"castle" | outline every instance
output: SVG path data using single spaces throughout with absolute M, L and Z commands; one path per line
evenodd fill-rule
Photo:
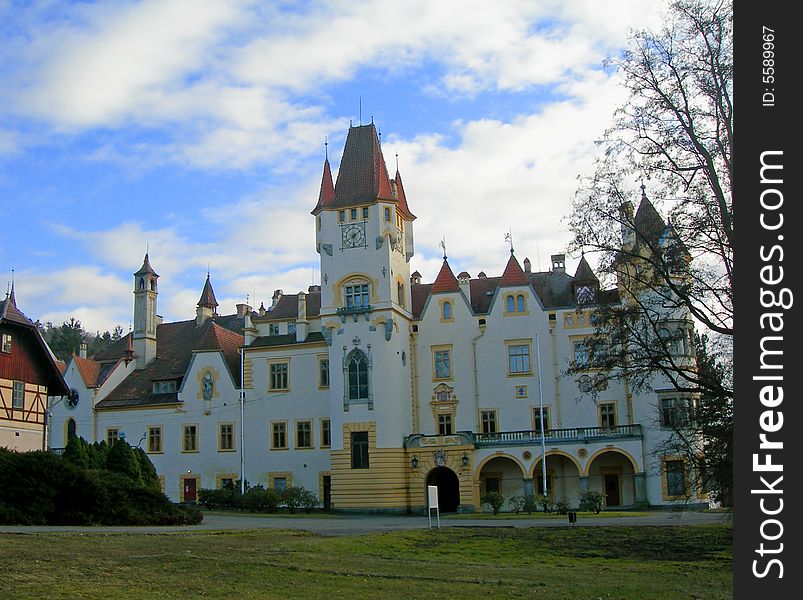
M 193 319 L 164 324 L 157 314 L 158 278 L 148 255 L 133 277 L 134 331 L 98 356 L 74 355 L 63 374 L 72 391 L 69 396 L 51 398 L 50 446 L 63 447 L 72 432 L 90 441 L 122 438 L 146 449 L 161 478 L 165 494 L 175 501 L 196 502 L 198 491 L 241 479 L 278 489 L 299 485 L 316 493 L 325 506 L 338 510 L 413 512 L 425 510 L 427 485 L 437 486 L 441 511 L 482 511 L 481 495 L 497 490 L 507 498 L 546 492 L 575 508 L 586 490 L 602 492 L 608 507 L 664 506 L 686 501 L 690 468 L 681 457 L 655 455 L 670 426 L 659 418 L 662 409 L 684 400 L 657 376 L 651 393 L 636 393 L 624 383 L 612 383 L 592 400 L 581 397 L 596 380 L 585 341 L 592 333 L 595 307 L 621 302 L 619 289 L 603 289 L 584 257 L 573 275 L 567 273 L 563 255 L 553 255 L 549 272 L 533 272 L 529 260 L 520 263 L 513 249 L 499 276 L 455 274 L 446 255 L 434 283 L 425 283 L 409 266 L 414 253 L 413 214 L 399 173 L 389 177 L 374 124 L 350 127 L 336 181 L 326 160 L 317 204 L 312 211 L 320 263 L 321 283 L 295 295 L 276 290 L 269 308 L 238 305 L 236 314 L 219 316 L 211 279 L 207 277 Z M 666 226 L 644 196 L 634 220 Z M 690 340 L 694 328 L 689 318 L 673 319 L 677 326 L 687 328 Z M 565 375 L 571 365 L 589 368 L 578 375 Z M 691 343 L 681 349 L 693 361 Z

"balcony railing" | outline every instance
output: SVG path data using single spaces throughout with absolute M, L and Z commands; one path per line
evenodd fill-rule
M 552 444 L 571 443 L 595 441 L 601 441 L 609 439 L 642 438 L 641 425 L 634 424 L 611 427 L 585 427 L 558 429 L 550 429 L 545 432 L 544 441 Z M 476 447 L 528 445 L 540 443 L 542 434 L 538 431 L 530 430 L 528 431 L 509 431 L 493 433 L 474 433 L 474 443 Z
M 361 305 L 359 306 L 341 307 L 337 309 L 336 313 L 340 318 L 341 322 L 344 323 L 347 315 L 351 315 L 356 323 L 360 314 L 364 314 L 366 320 L 369 320 L 369 314 L 374 308 L 370 305 Z

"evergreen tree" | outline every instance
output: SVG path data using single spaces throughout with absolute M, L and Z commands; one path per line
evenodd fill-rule
M 106 462 L 106 469 L 113 472 L 117 472 L 126 476 L 135 482 L 141 482 L 141 473 L 138 459 L 136 454 L 129 444 L 124 440 L 118 439 L 113 444 L 109 450 Z

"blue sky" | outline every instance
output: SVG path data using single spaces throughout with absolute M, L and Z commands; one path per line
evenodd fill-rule
M 237 302 L 268 303 L 275 288 L 291 294 L 319 281 L 311 210 L 317 199 L 326 137 L 335 170 L 349 124 L 374 121 L 381 130 L 386 162 L 393 173 L 396 153 L 415 222 L 416 254 L 411 264 L 427 281 L 435 277 L 441 259 L 440 240 L 445 236 L 452 269 L 501 275 L 508 249 L 503 234 L 512 229 L 518 257 L 547 270 L 550 254 L 564 251 L 569 238 L 564 221 L 580 175 L 591 174 L 595 144 L 624 97 L 615 73 L 604 69 L 602 61 L 623 49 L 629 29 L 659 26 L 661 3 L 635 0 L 375 1 L 268 2 L 183 0 L 80 2 L 0 2 L 0 281 L 6 288 L 13 268 L 18 305 L 31 318 L 58 323 L 74 315 L 91 331 L 129 326 L 132 316 L 132 278 L 147 248 L 160 280 L 159 312 L 167 320 L 192 319 L 208 268 L 222 313 L 234 312 Z

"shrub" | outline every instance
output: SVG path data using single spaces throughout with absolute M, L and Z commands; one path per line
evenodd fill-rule
M 605 495 L 599 492 L 593 491 L 586 491 L 581 494 L 581 506 L 588 510 L 595 512 L 597 514 L 601 512 L 603 505 Z
M 491 508 L 495 516 L 499 511 L 504 504 L 505 499 L 501 492 L 496 491 L 494 492 L 488 492 L 482 496 L 481 501 L 482 504 L 488 504 Z
M 242 506 L 244 510 L 255 512 L 263 512 L 272 513 L 276 512 L 281 500 L 280 496 L 274 489 L 264 489 L 261 485 L 257 485 L 245 491 L 242 501 Z

